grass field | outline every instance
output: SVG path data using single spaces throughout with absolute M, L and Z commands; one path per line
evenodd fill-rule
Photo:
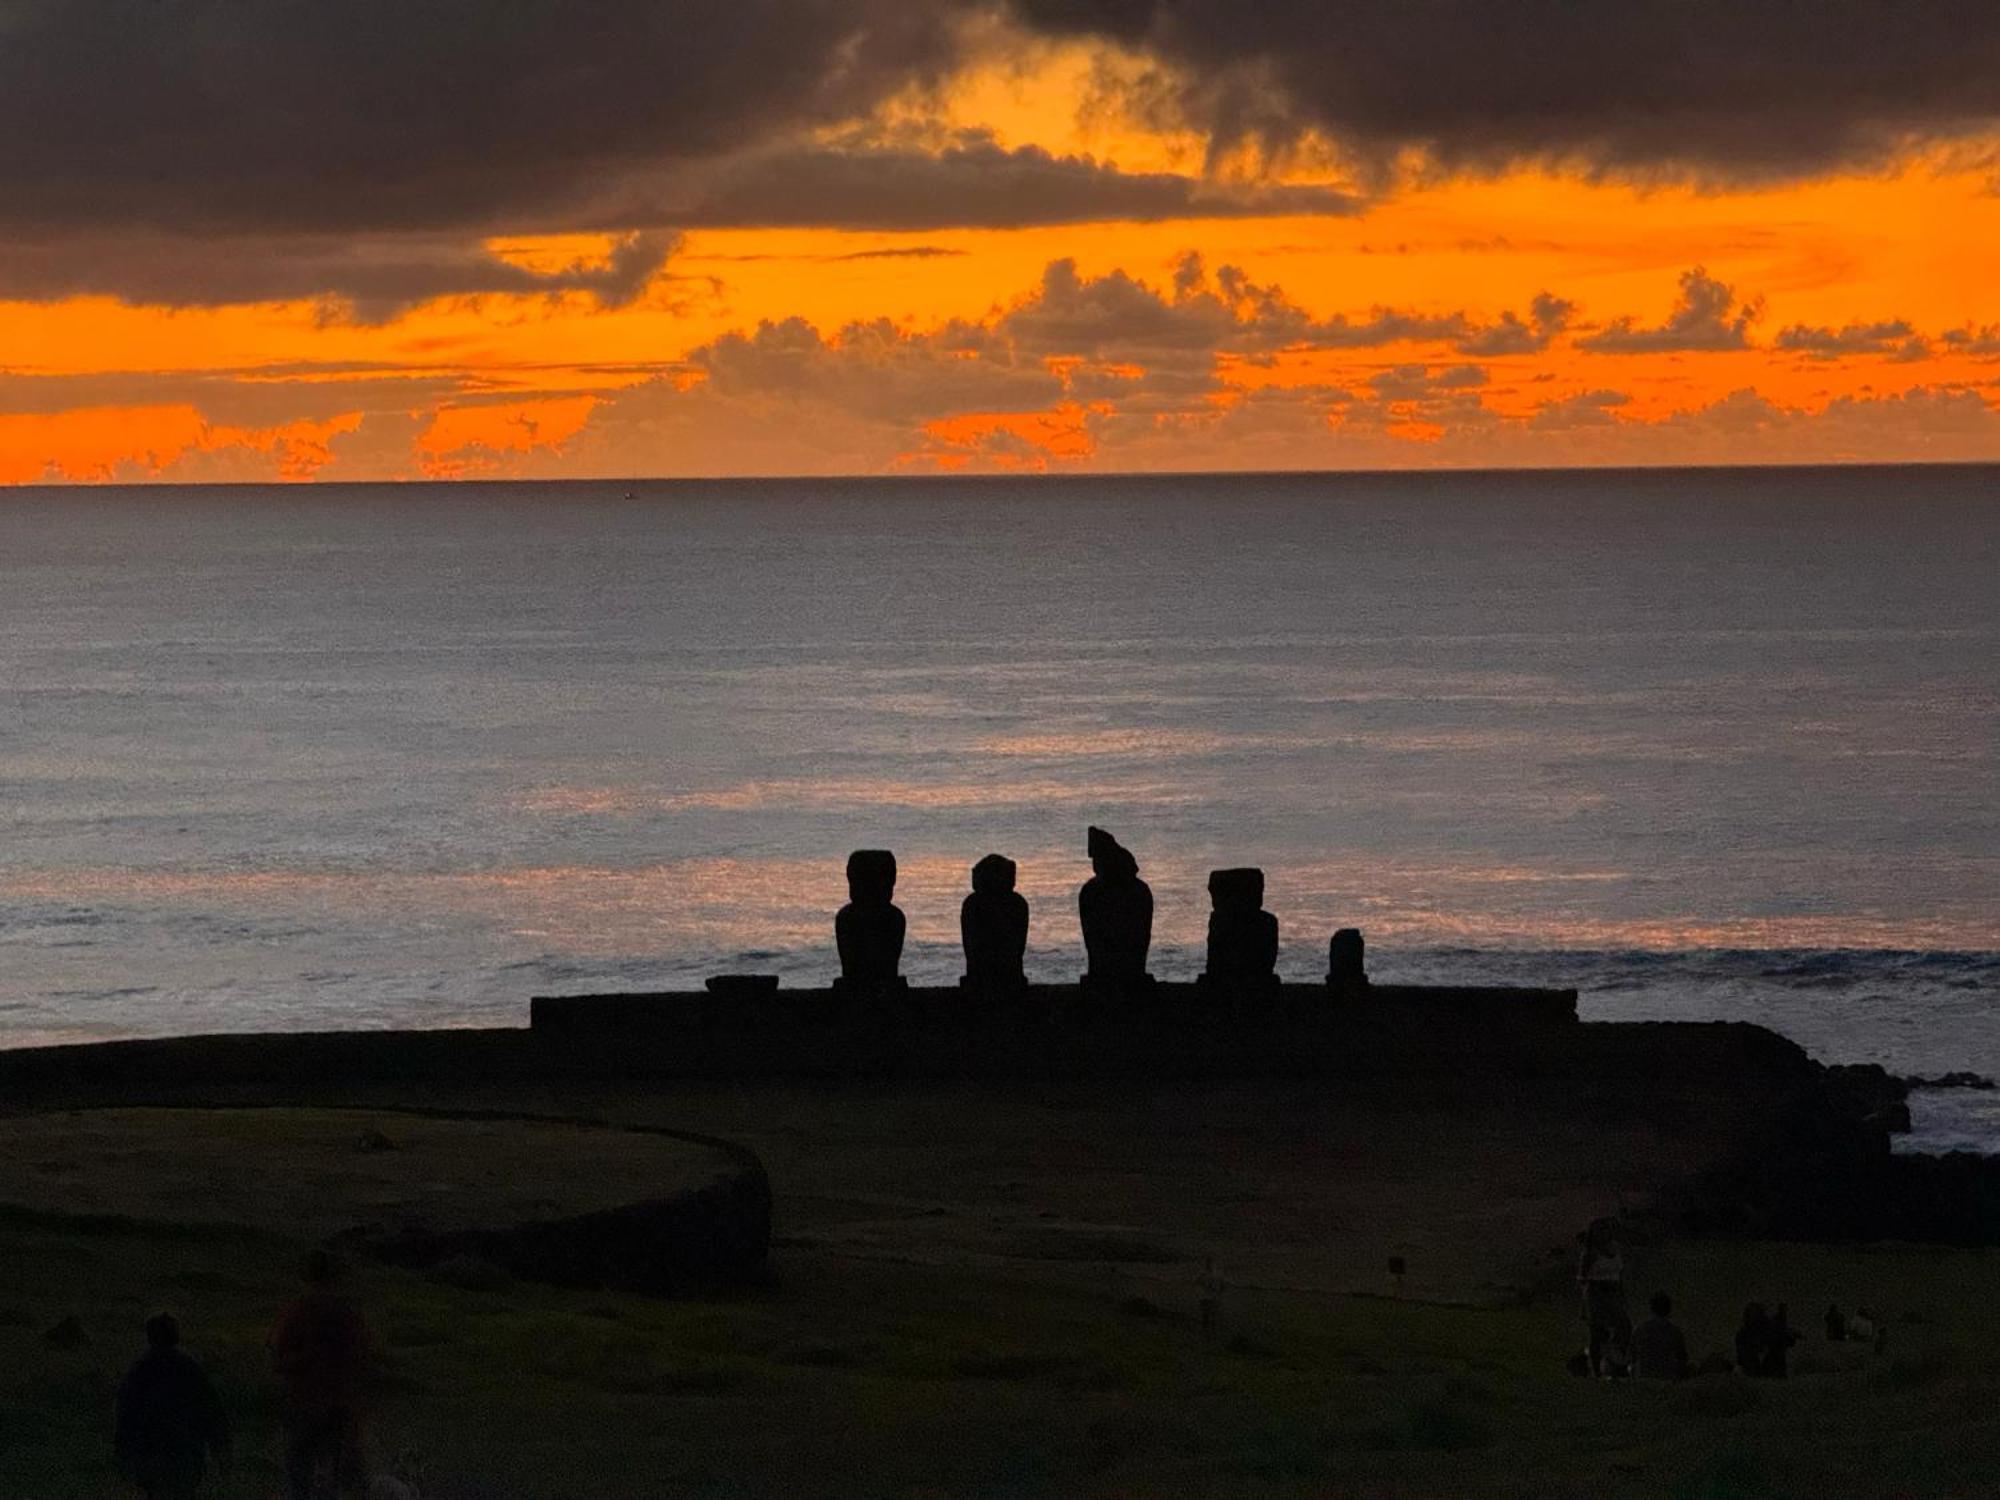
M 482 1500 L 690 1495 L 1974 1496 L 2000 1492 L 2000 1258 L 1987 1252 L 1682 1241 L 1639 1249 L 1633 1279 L 1674 1292 L 1696 1356 L 1726 1347 L 1745 1300 L 1787 1301 L 1806 1336 L 1784 1385 L 1719 1376 L 1670 1387 L 1579 1381 L 1562 1368 L 1582 1337 L 1559 1246 L 1581 1200 L 1613 1180 L 1556 1151 L 1541 1123 L 1457 1108 L 1430 1127 L 1417 1107 L 1384 1123 L 1379 1107 L 1285 1099 L 1278 1143 L 1260 1141 L 1246 1122 L 1273 1118 L 1269 1093 L 1079 1099 L 1027 1094 L 720 1090 L 543 1101 L 748 1137 L 770 1165 L 781 1212 L 772 1286 L 728 1301 L 679 1303 L 531 1286 L 464 1264 L 430 1275 L 357 1266 L 351 1283 L 382 1348 L 373 1422 L 378 1447 L 421 1455 L 428 1495 Z M 277 1212 L 244 1229 L 144 1217 L 90 1220 L 0 1209 L 0 1495 L 10 1500 L 118 1495 L 107 1438 L 113 1390 L 149 1312 L 170 1308 L 223 1390 L 240 1433 L 232 1495 L 277 1495 L 275 1395 L 263 1342 L 310 1237 Z M 1826 1301 L 1871 1305 L 1890 1325 L 1883 1353 L 1817 1339 Z M 1451 1249 L 1459 1258 L 1395 1296 L 1376 1253 L 1382 1244 Z M 1196 1282 L 1206 1249 L 1231 1281 L 1214 1339 L 1202 1336 Z M 73 1316 L 88 1342 L 53 1348 L 46 1332 Z M 1362 1118 L 1393 1143 L 1366 1150 Z

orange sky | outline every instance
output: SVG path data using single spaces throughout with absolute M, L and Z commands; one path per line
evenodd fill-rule
M 481 235 L 482 260 L 567 284 L 566 289 L 451 293 L 370 309 L 330 293 L 280 301 L 60 295 L 0 302 L 0 482 L 274 480 L 949 471 L 2000 459 L 2000 205 L 1989 152 L 1920 148 L 1859 170 L 1733 187 L 1635 186 L 1604 174 L 1537 166 L 1484 175 L 1418 174 L 1364 190 L 1306 151 L 1278 170 L 1216 156 L 1199 135 L 1091 110 L 1089 76 L 1116 55 L 1068 43 L 961 70 L 941 91 L 903 94 L 815 137 L 836 150 L 975 139 L 1000 153 L 1031 149 L 1226 187 L 1317 184 L 1354 192 L 1356 210 L 911 230 L 657 227 L 675 238 L 629 290 L 596 290 L 624 233 Z

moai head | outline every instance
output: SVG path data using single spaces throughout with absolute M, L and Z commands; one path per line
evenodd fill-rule
M 1135 878 L 1139 872 L 1135 857 L 1107 831 L 1092 825 L 1087 831 L 1087 850 L 1097 876 L 1113 879 Z
M 857 850 L 850 854 L 847 864 L 847 873 L 850 901 L 858 905 L 887 905 L 893 898 L 897 872 L 895 857 L 890 850 Z
M 1245 914 L 1257 912 L 1263 907 L 1264 875 L 1260 868 L 1246 867 L 1211 871 L 1208 886 L 1214 911 L 1219 914 Z
M 983 895 L 1010 894 L 1016 887 L 1017 867 L 1015 862 L 994 852 L 984 857 L 972 867 L 971 880 L 973 892 Z

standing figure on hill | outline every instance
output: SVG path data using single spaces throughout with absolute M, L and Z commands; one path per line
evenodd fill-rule
M 144 1325 L 149 1350 L 130 1368 L 118 1388 L 116 1406 L 116 1452 L 120 1467 L 148 1500 L 192 1500 L 200 1488 L 209 1456 L 226 1461 L 230 1443 L 227 1421 L 213 1385 L 198 1364 L 179 1349 L 179 1328 L 174 1317 L 161 1312 Z
M 1088 851 L 1095 873 L 1079 890 L 1079 915 L 1088 961 L 1085 981 L 1094 984 L 1143 982 L 1152 931 L 1153 899 L 1149 886 L 1139 877 L 1136 859 L 1109 832 L 1093 826 L 1088 829 Z
M 1583 1314 L 1588 1329 L 1587 1356 L 1591 1374 L 1607 1375 L 1605 1352 L 1613 1343 L 1629 1347 L 1631 1326 L 1624 1285 L 1624 1263 L 1615 1223 L 1607 1219 L 1594 1220 L 1585 1235 L 1577 1273 L 1582 1294 Z
M 283 1310 L 269 1338 L 282 1393 L 281 1409 L 286 1430 L 286 1467 L 292 1500 L 312 1500 L 321 1469 L 330 1469 L 337 1492 L 359 1494 L 365 1481 L 362 1459 L 362 1386 L 371 1346 L 367 1327 L 353 1302 L 337 1290 L 340 1268 L 328 1251 L 315 1249 L 306 1259 L 306 1291 Z
M 850 900 L 837 914 L 835 926 L 843 987 L 892 985 L 897 979 L 906 926 L 904 915 L 892 902 L 898 868 L 893 853 L 886 850 L 858 850 L 850 854 L 846 869 Z
M 1234 987 L 1267 986 L 1275 982 L 1275 967 L 1279 946 L 1279 925 L 1275 916 L 1261 909 L 1265 877 L 1259 868 L 1212 870 L 1208 883 L 1213 909 L 1208 926 L 1207 982 Z
M 998 992 L 1025 988 L 1024 957 L 1030 918 L 1028 903 L 1016 890 L 1016 863 L 998 854 L 988 854 L 971 868 L 972 889 L 961 905 L 961 933 L 966 965 L 964 985 Z

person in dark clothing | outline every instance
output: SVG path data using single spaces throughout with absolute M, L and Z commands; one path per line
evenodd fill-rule
M 163 1312 L 146 1321 L 147 1350 L 126 1373 L 117 1391 L 115 1447 L 120 1468 L 143 1494 L 155 1500 L 187 1500 L 199 1491 L 210 1456 L 225 1462 L 231 1443 L 227 1421 L 215 1389 L 200 1366 L 179 1348 L 179 1329 L 175 1318 Z
M 1753 1303 L 1746 1306 L 1742 1322 L 1735 1336 L 1735 1353 L 1738 1369 L 1746 1375 L 1762 1378 L 1767 1372 L 1771 1322 L 1769 1315 L 1762 1304 Z
M 1837 1304 L 1830 1304 L 1824 1315 L 1824 1326 L 1826 1339 L 1831 1342 L 1841 1342 L 1847 1338 L 1847 1324 L 1845 1316 Z
M 1769 1326 L 1765 1375 L 1771 1378 L 1783 1379 L 1788 1377 L 1788 1355 L 1790 1347 L 1798 1342 L 1800 1336 L 1790 1327 L 1787 1304 L 1780 1303 Z
M 282 1390 L 288 1480 L 294 1500 L 310 1500 L 321 1468 L 331 1469 L 337 1489 L 358 1494 L 364 1481 L 362 1464 L 361 1385 L 370 1349 L 368 1330 L 356 1306 L 336 1289 L 340 1268 L 325 1250 L 314 1250 L 306 1261 L 307 1290 L 283 1310 L 269 1340 Z
M 1652 1316 L 1638 1325 L 1632 1336 L 1635 1375 L 1643 1379 L 1680 1380 L 1690 1372 L 1686 1342 L 1682 1332 L 1671 1320 L 1673 1299 L 1664 1291 L 1654 1293 L 1648 1302 Z

